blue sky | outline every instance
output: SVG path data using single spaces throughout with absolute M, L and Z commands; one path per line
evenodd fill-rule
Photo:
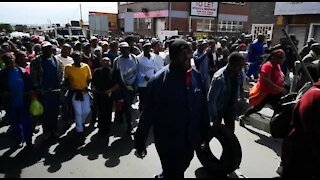
M 38 24 L 59 23 L 64 24 L 73 20 L 80 20 L 80 2 L 0 2 L 0 23 L 26 24 Z M 91 11 L 107 12 L 112 13 L 117 13 L 117 2 L 81 2 L 82 10 L 82 16 L 84 21 L 87 22 L 88 20 L 88 12 Z

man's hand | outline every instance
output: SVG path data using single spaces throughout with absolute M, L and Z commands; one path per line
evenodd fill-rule
M 288 94 L 288 93 L 287 89 L 283 88 L 281 88 L 280 91 L 284 94 Z
M 137 150 L 135 151 L 135 155 L 139 158 L 143 159 L 147 154 L 147 150 L 145 149 L 143 150 Z
M 146 76 L 144 78 L 145 81 L 149 81 L 150 78 Z
M 207 149 L 207 145 L 205 141 L 201 143 L 200 146 L 201 150 L 203 150 Z

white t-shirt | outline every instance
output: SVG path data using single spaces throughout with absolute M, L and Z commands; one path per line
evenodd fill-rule
M 59 55 L 56 55 L 55 58 L 57 59 L 65 66 L 68 64 L 73 64 L 74 62 L 72 58 L 68 56 L 67 57 L 67 58 L 62 57 L 60 53 Z
M 154 60 L 156 65 L 156 71 L 159 71 L 164 65 L 165 64 L 164 59 L 164 52 L 159 52 L 159 55 L 154 53 L 152 53 L 152 56 L 154 56 Z
M 138 79 L 138 87 L 147 87 L 148 80 L 147 82 L 144 78 L 146 76 L 150 79 L 152 78 L 157 70 L 157 67 L 154 58 L 155 57 L 152 53 L 150 59 L 146 57 L 145 57 L 143 53 L 137 56 L 137 58 L 139 63 Z

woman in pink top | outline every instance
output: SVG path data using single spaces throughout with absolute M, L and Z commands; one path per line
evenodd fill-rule
M 240 116 L 240 126 L 244 126 L 244 123 L 250 115 L 259 111 L 267 104 L 270 104 L 275 111 L 279 108 L 279 104 L 278 104 L 282 96 L 288 92 L 284 87 L 285 83 L 285 78 L 284 74 L 281 70 L 281 69 L 280 65 L 284 63 L 285 58 L 285 54 L 283 50 L 282 49 L 278 49 L 273 51 L 270 55 L 270 61 L 267 62 L 262 66 L 260 74 L 257 85 L 257 89 L 262 92 L 265 93 L 265 96 L 261 102 L 257 105 L 249 108 L 244 114 L 245 115 Z

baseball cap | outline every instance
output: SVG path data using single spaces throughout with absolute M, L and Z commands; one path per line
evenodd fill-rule
M 128 43 L 126 42 L 122 42 L 120 43 L 119 44 L 119 48 L 129 48 L 130 47 Z
M 51 46 L 52 48 L 52 44 L 48 41 L 44 41 L 41 45 L 42 49 L 43 48 Z
M 197 45 L 202 45 L 207 44 L 207 41 L 204 39 L 200 39 L 197 43 Z

